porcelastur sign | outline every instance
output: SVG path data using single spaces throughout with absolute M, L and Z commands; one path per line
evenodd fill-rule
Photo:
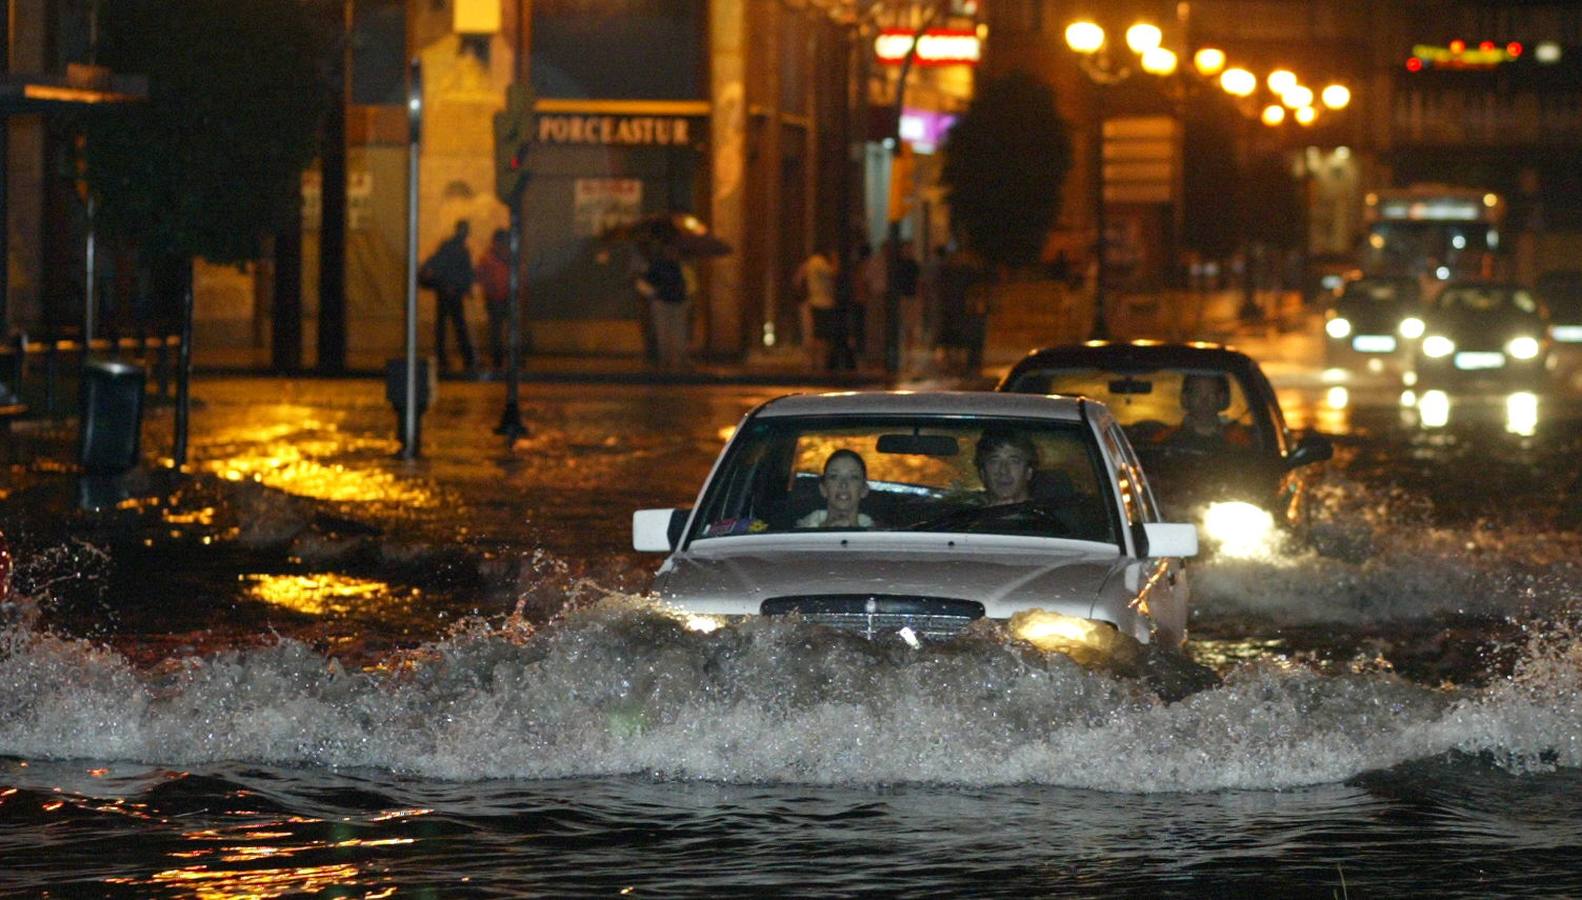
M 703 133 L 690 118 L 678 116 L 583 114 L 541 114 L 537 116 L 537 139 L 539 143 L 550 144 L 636 146 L 690 146 Z

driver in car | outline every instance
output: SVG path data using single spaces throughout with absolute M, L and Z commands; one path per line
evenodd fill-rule
M 1036 446 L 1030 437 L 1019 432 L 987 428 L 976 443 L 975 460 L 979 475 L 984 487 L 983 503 L 989 507 L 1028 502 L 1031 496 L 1031 484 L 1038 465 L 1038 454 Z
M 826 501 L 826 509 L 813 511 L 796 521 L 796 528 L 872 528 L 873 519 L 859 511 L 860 502 L 869 494 L 865 462 L 861 455 L 849 449 L 837 449 L 826 460 L 819 484 L 819 491 Z
M 1183 377 L 1180 393 L 1180 404 L 1185 412 L 1179 425 L 1162 430 L 1155 442 L 1183 445 L 1213 446 L 1220 444 L 1244 448 L 1253 447 L 1252 431 L 1241 423 L 1225 419 L 1220 414 L 1230 406 L 1231 392 L 1226 376 L 1219 374 L 1189 373 Z

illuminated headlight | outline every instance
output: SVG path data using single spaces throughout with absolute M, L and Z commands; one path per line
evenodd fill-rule
M 1513 339 L 1507 343 L 1506 348 L 1507 353 L 1514 358 L 1522 360 L 1531 360 L 1538 356 L 1541 347 L 1535 338 L 1528 336 L 1522 336 Z
M 726 625 L 726 620 L 719 616 L 691 613 L 685 613 L 683 621 L 685 626 L 688 630 L 703 633 L 711 633 Z
M 1401 321 L 1398 327 L 1398 331 L 1401 336 L 1408 339 L 1415 339 L 1419 338 L 1424 334 L 1425 328 L 1425 324 L 1420 318 L 1414 317 L 1407 317 Z
M 1328 321 L 1325 326 L 1326 333 L 1331 337 L 1337 339 L 1342 339 L 1346 337 L 1351 333 L 1352 329 L 1351 323 L 1345 317 L 1336 317 Z
M 1270 548 L 1275 532 L 1275 523 L 1271 513 L 1253 504 L 1241 501 L 1211 503 L 1204 514 L 1204 532 L 1212 540 L 1217 541 L 1221 553 L 1233 557 L 1251 557 L 1265 554 Z
M 1453 341 L 1441 335 L 1434 335 L 1425 338 L 1422 344 L 1423 353 L 1430 358 L 1443 358 L 1454 352 L 1455 346 Z
M 1089 665 L 1122 662 L 1140 662 L 1141 645 L 1133 638 L 1120 632 L 1112 623 L 1080 618 L 1035 608 L 1021 611 L 1013 615 L 1007 624 L 1007 630 L 1013 637 L 1028 642 L 1042 651 L 1063 653 L 1080 664 Z

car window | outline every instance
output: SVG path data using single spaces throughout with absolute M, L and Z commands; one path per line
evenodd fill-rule
M 1143 474 L 1142 468 L 1119 426 L 1112 425 L 1104 431 L 1104 439 L 1111 455 L 1116 460 L 1119 473 L 1117 484 L 1123 503 L 1125 517 L 1128 524 L 1133 525 L 1145 522 L 1156 522 L 1160 519 L 1151 490 Z
M 1172 440 L 1182 444 L 1191 436 L 1183 430 L 1188 416 L 1183 390 L 1188 379 L 1211 380 L 1225 388 L 1225 406 L 1217 412 L 1229 450 L 1262 450 L 1262 430 L 1257 426 L 1260 413 L 1250 402 L 1247 388 L 1233 372 L 1208 368 L 1164 368 L 1143 372 L 1091 367 L 1030 369 L 1010 384 L 1011 391 L 1084 396 L 1104 401 L 1131 441 L 1138 446 L 1168 445 Z
M 817 418 L 763 418 L 749 423 L 735 439 L 707 489 L 691 539 L 707 539 L 754 534 L 793 533 L 835 527 L 868 530 L 1015 534 L 1116 543 L 1113 496 L 1096 440 L 1081 423 L 1038 420 L 947 417 L 842 417 Z M 1030 448 L 1037 459 L 1015 503 L 994 496 L 980 477 L 974 454 L 979 442 L 987 433 L 1002 441 L 1007 433 Z M 850 471 L 852 454 L 861 459 L 863 492 L 857 502 L 858 524 L 827 525 L 842 501 L 825 469 L 838 453 L 849 460 L 839 465 Z
M 1514 310 L 1533 315 L 1538 309 L 1537 301 L 1528 290 L 1477 286 L 1452 286 L 1443 291 L 1436 304 L 1441 310 L 1489 313 Z
M 1350 302 L 1368 302 L 1394 304 L 1414 299 L 1419 291 L 1415 282 L 1364 279 L 1347 284 L 1342 295 L 1342 300 Z

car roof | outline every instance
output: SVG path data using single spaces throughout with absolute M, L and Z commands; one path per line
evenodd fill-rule
M 1209 368 L 1240 372 L 1258 370 L 1257 364 L 1252 358 L 1230 346 L 1208 342 L 1168 342 L 1139 340 L 1128 342 L 1092 341 L 1083 343 L 1042 348 L 1031 351 L 1012 367 L 1012 375 L 1036 368 L 1086 366 L 1120 369 L 1189 368 Z
M 838 415 L 933 415 L 996 416 L 1039 418 L 1061 421 L 1080 421 L 1083 417 L 1082 402 L 1086 403 L 1102 412 L 1107 412 L 1099 401 L 1029 394 L 994 393 L 983 391 L 941 391 L 919 392 L 897 391 L 866 391 L 816 394 L 793 394 L 770 400 L 754 411 L 755 417 L 775 418 Z

